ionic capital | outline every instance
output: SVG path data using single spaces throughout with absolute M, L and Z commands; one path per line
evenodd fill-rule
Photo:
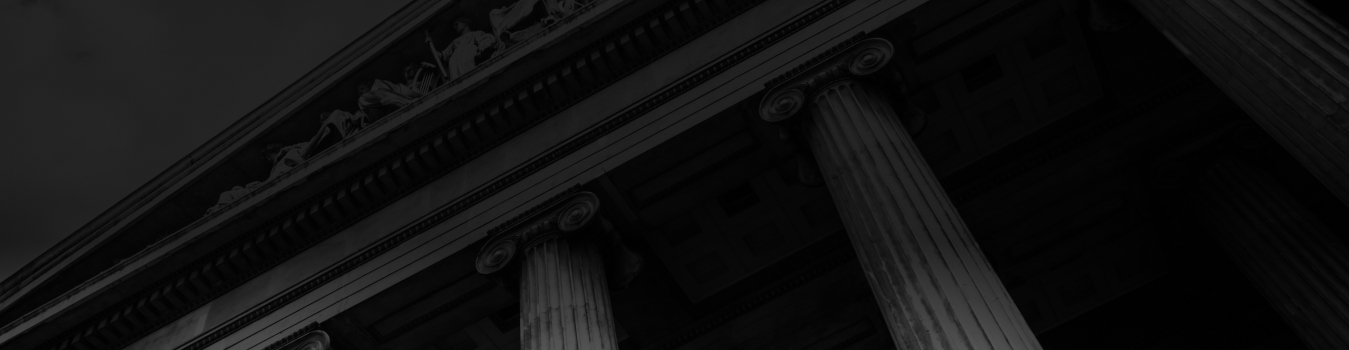
M 591 192 L 577 192 L 545 207 L 537 209 L 535 213 L 513 223 L 509 222 L 489 233 L 489 240 L 476 257 L 476 267 L 479 273 L 490 274 L 509 265 L 519 253 L 541 242 L 566 236 L 578 235 L 587 232 L 604 234 L 608 233 L 607 224 L 598 219 L 599 198 Z
M 309 331 L 301 330 L 302 333 L 293 334 L 268 347 L 279 350 L 332 350 L 330 337 L 325 331 L 316 329 L 317 324 L 305 328 Z
M 771 122 L 784 120 L 798 113 L 808 102 L 807 98 L 832 83 L 842 80 L 870 75 L 884 69 L 894 56 L 894 47 L 889 41 L 878 38 L 857 38 L 828 51 L 766 84 L 769 90 L 760 104 L 759 113 L 764 120 Z

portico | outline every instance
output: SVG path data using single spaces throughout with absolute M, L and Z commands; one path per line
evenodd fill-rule
M 221 138 L 219 145 L 166 176 L 173 189 L 145 193 L 138 214 L 88 234 L 113 245 L 92 245 L 49 273 L 33 270 L 0 301 L 0 349 L 730 349 L 1026 349 L 1218 346 L 1336 348 L 1346 333 L 1343 246 L 1343 204 L 1336 198 L 1334 112 L 1303 126 L 1281 123 L 1270 96 L 1300 112 L 1333 105 L 1337 84 L 1283 74 L 1292 90 L 1250 95 L 1256 81 L 1217 57 L 1253 41 L 1203 41 L 1209 29 L 1182 27 L 1166 20 L 1205 13 L 1205 5 L 1174 9 L 1151 2 L 1070 1 L 681 0 L 677 1 L 455 1 L 417 0 Z M 1322 15 L 1297 23 L 1261 44 L 1318 53 L 1308 59 L 1239 67 L 1272 76 L 1314 61 L 1331 76 L 1344 31 Z M 1290 0 L 1263 18 L 1316 12 L 1310 5 Z

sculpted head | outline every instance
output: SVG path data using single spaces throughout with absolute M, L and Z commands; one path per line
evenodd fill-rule
M 470 21 L 466 18 L 461 17 L 461 18 L 455 20 L 453 24 L 456 33 L 461 34 L 466 34 L 469 30 Z

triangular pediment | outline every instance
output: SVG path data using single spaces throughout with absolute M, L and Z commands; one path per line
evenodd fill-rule
M 569 1 L 500 0 L 465 2 L 428 0 L 413 2 L 99 218 L 9 283 L 0 313 L 0 341 L 65 339 L 48 345 L 62 348 L 85 341 L 103 348 L 136 339 L 141 330 L 195 302 L 212 298 L 232 284 L 325 236 L 483 152 L 750 7 L 758 1 L 702 1 L 646 2 L 615 0 Z M 54 318 L 68 320 L 56 325 L 33 321 Z M 119 322 L 130 322 L 132 329 L 111 329 Z M 58 336 L 69 331 L 85 335 L 76 338 Z M 120 290 L 115 297 L 105 292 L 114 286 Z M 88 330 L 69 322 L 90 323 Z M 91 331 L 109 333 L 88 338 Z

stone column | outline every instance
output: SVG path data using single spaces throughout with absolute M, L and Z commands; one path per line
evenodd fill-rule
M 511 266 L 517 251 L 524 251 L 524 257 L 518 267 L 519 274 L 521 347 L 525 350 L 560 350 L 617 349 L 618 343 L 608 293 L 610 286 L 607 275 L 611 273 L 623 284 L 630 280 L 640 266 L 640 258 L 622 246 L 608 223 L 596 216 L 599 203 L 595 194 L 580 192 L 561 197 L 523 215 L 524 220 L 513 220 L 489 233 L 489 240 L 477 258 L 477 270 L 487 275 Z
M 1265 297 L 1311 349 L 1349 349 L 1349 247 L 1323 224 L 1307 213 L 1303 207 L 1270 176 L 1234 158 L 1223 158 L 1203 173 L 1199 184 L 1204 202 L 1196 206 L 1200 211 L 1201 217 L 1228 254 Z
M 901 123 L 890 101 L 899 94 L 885 95 L 863 76 L 886 70 L 894 49 L 884 39 L 853 39 L 768 84 L 769 90 L 760 107 L 761 118 L 773 122 L 794 118 L 802 122 L 806 137 L 841 216 L 898 349 L 1040 349 L 1040 345 Z M 810 114 L 792 117 L 804 108 Z
M 1179 49 L 1342 201 L 1349 203 L 1349 111 L 1349 32 L 1301 0 L 1130 0 L 1143 15 L 1166 35 Z

